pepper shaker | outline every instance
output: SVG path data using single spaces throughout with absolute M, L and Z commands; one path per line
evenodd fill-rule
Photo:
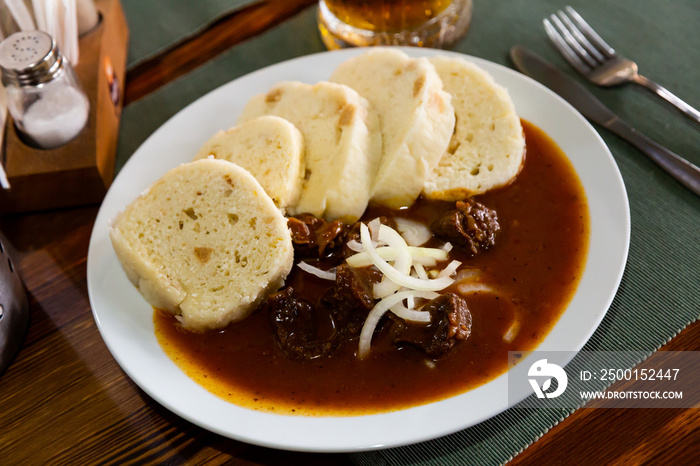
M 7 92 L 7 105 L 19 135 L 26 144 L 41 149 L 51 149 L 59 147 L 76 137 L 87 123 L 90 105 L 73 69 L 68 61 L 60 52 L 54 39 L 42 31 L 32 30 L 18 32 L 8 37 L 0 43 L 0 71 L 2 75 L 2 82 Z

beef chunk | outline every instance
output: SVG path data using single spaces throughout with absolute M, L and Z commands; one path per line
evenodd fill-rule
M 321 299 L 321 303 L 329 308 L 337 330 L 352 335 L 359 333 L 368 314 L 374 305 L 374 299 L 368 278 L 364 271 L 353 268 L 344 263 L 336 267 L 336 284 L 326 292 Z
M 316 244 L 316 238 L 315 229 L 321 225 L 323 221 L 309 214 L 303 214 L 297 217 L 290 217 L 287 219 L 294 246 L 307 246 L 312 249 Z
M 348 230 L 348 226 L 339 220 L 336 220 L 332 222 L 326 222 L 316 230 L 316 240 L 319 252 L 319 257 L 324 257 L 334 253 L 340 249 L 344 245 Z
M 464 299 L 452 293 L 446 293 L 430 301 L 423 307 L 424 311 L 430 312 L 431 321 L 428 325 L 416 324 L 407 324 L 400 332 L 396 332 L 395 343 L 400 346 L 406 344 L 418 348 L 431 357 L 436 358 L 442 355 L 452 348 L 458 341 L 464 340 L 470 336 L 472 323 L 472 318 Z
M 342 259 L 342 246 L 345 242 L 348 234 L 349 226 L 338 220 L 331 222 L 327 222 L 310 214 L 302 214 L 298 216 L 288 218 L 288 226 L 291 232 L 293 245 L 297 254 L 301 257 L 311 257 L 321 259 Z
M 456 209 L 448 211 L 435 221 L 431 226 L 434 235 L 442 239 L 462 248 L 471 255 L 475 255 L 481 251 L 487 249 L 495 244 L 495 237 L 500 228 L 496 211 L 491 209 L 472 199 L 456 202 Z
M 305 300 L 295 295 L 292 288 L 288 287 L 284 290 L 273 294 L 268 298 L 263 307 L 269 312 L 275 338 L 279 346 L 289 357 L 297 359 L 313 359 L 330 354 L 334 348 L 332 342 L 317 341 L 317 330 L 314 318 L 312 304 Z

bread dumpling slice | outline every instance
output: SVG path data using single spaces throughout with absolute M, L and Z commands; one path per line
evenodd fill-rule
M 443 91 L 442 83 L 433 66 L 424 58 L 412 58 L 400 51 L 387 48 L 374 48 L 369 51 L 345 61 L 332 74 L 330 80 L 349 86 L 366 98 L 379 114 L 382 131 L 383 151 L 372 194 L 372 200 L 393 208 L 411 205 L 420 194 L 427 179 L 447 148 L 454 129 L 455 118 L 450 95 Z
M 115 218 L 110 228 L 110 235 L 115 252 L 128 277 L 150 304 L 175 314 L 185 328 L 197 331 L 222 328 L 230 322 L 244 319 L 270 293 L 281 287 L 293 264 L 293 248 L 286 220 L 253 176 L 241 167 L 224 160 L 204 159 L 181 165 L 169 171 L 152 185 Z
M 195 160 L 211 156 L 238 164 L 252 174 L 277 206 L 283 209 L 288 206 L 295 205 L 299 198 L 304 171 L 304 145 L 302 135 L 291 122 L 275 116 L 262 116 L 235 127 L 217 133 L 203 145 L 195 156 Z
M 371 187 L 381 151 L 381 136 L 377 116 L 372 110 L 367 101 L 350 88 L 334 83 L 322 82 L 312 85 L 299 82 L 281 82 L 274 86 L 265 94 L 256 95 L 248 102 L 239 118 L 239 125 L 263 115 L 276 115 L 289 121 L 301 131 L 305 145 L 305 174 L 300 197 L 296 205 L 287 210 L 291 214 L 310 213 L 328 220 L 343 219 L 352 223 L 361 216 L 368 204 Z
M 508 184 L 519 173 L 525 153 L 525 142 L 522 128 L 513 103 L 506 89 L 496 83 L 490 74 L 478 66 L 463 59 L 443 56 L 437 56 L 430 59 L 442 80 L 445 90 L 451 94 L 456 116 L 456 126 L 449 147 L 425 184 L 424 193 L 427 197 L 452 201 L 483 193 L 491 189 Z

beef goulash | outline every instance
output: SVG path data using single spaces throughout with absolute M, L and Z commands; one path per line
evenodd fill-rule
M 570 162 L 541 130 L 518 118 L 508 94 L 482 69 L 455 58 L 411 59 L 401 52 L 376 48 L 341 65 L 329 81 L 312 85 L 286 81 L 249 100 L 236 127 L 217 134 L 195 156 L 200 160 L 174 168 L 122 212 L 112 225 L 113 248 L 132 282 L 153 306 L 156 335 L 164 351 L 185 373 L 214 394 L 246 408 L 289 414 L 356 415 L 401 409 L 449 397 L 485 383 L 508 369 L 507 352 L 533 350 L 567 307 L 585 266 L 589 218 L 585 195 Z M 280 161 L 280 177 L 269 176 L 276 160 Z M 239 162 L 264 182 L 262 187 L 249 172 L 230 161 Z

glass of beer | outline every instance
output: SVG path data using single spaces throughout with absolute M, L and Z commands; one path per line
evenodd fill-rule
M 356 46 L 391 45 L 419 46 L 437 48 L 449 48 L 468 30 L 472 14 L 472 0 L 319 0 L 318 23 L 322 38 L 328 50 Z

